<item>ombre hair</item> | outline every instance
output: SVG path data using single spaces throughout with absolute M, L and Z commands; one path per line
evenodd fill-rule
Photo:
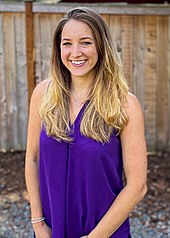
M 103 142 L 108 142 L 114 130 L 119 135 L 128 122 L 128 117 L 124 109 L 123 105 L 127 98 L 128 92 L 128 88 L 122 69 L 121 61 L 112 41 L 108 28 L 103 19 L 98 13 L 90 9 L 81 7 L 70 10 L 65 17 L 61 19 L 56 29 L 53 40 L 53 44 L 51 62 L 49 75 L 50 83 L 47 91 L 44 96 L 40 111 L 40 115 L 44 123 L 48 135 L 54 137 L 58 140 L 71 141 L 69 134 L 70 130 L 69 115 L 69 104 L 70 92 L 71 76 L 69 71 L 61 61 L 61 50 L 60 48 L 62 31 L 65 24 L 72 19 L 86 23 L 91 28 L 94 38 L 98 54 L 98 60 L 95 69 L 95 76 L 91 90 L 88 98 L 89 102 L 86 107 L 81 121 L 80 130 L 82 134 L 97 141 Z

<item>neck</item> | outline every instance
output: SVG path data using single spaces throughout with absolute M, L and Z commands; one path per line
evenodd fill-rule
M 88 78 L 87 78 L 84 80 L 83 80 L 79 78 L 73 78 L 71 82 L 71 86 L 70 105 L 72 109 L 74 112 L 73 114 L 75 114 L 75 110 L 79 110 L 82 106 L 87 100 L 90 92 L 93 80 L 88 80 Z
M 88 93 L 89 93 L 91 87 L 93 82 L 93 79 L 89 80 L 87 78 L 83 80 L 79 78 L 73 78 L 71 82 L 71 92 L 72 92 L 77 95 L 84 95 Z

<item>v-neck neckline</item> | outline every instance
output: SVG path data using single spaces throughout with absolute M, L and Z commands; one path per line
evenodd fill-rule
M 78 120 L 79 120 L 81 116 L 84 111 L 85 108 L 89 101 L 88 99 L 82 106 L 79 111 L 72 124 L 71 119 L 69 119 L 69 123 L 71 128 L 73 128 L 76 124 Z

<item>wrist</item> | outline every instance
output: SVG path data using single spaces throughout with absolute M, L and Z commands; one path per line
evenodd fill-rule
M 44 219 L 43 221 L 35 223 L 32 223 L 33 226 L 43 226 L 45 222 Z
M 38 223 L 32 224 L 32 226 L 35 232 L 36 231 L 43 229 L 45 225 L 45 221 L 43 221 Z
M 35 217 L 33 218 L 32 216 L 31 221 L 31 223 L 34 224 L 36 224 L 44 222 L 45 218 L 46 217 Z
M 109 238 L 109 236 L 103 235 L 99 232 L 98 232 L 95 230 L 91 231 L 91 233 L 86 237 L 91 238 L 99 238 L 97 237 L 104 238 Z M 99 234 L 100 234 L 100 235 L 99 236 Z

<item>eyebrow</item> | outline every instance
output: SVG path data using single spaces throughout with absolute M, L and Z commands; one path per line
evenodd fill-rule
M 89 36 L 84 36 L 86 37 L 81 37 L 80 40 L 87 40 L 85 39 L 94 40 Z M 63 38 L 62 41 L 68 41 L 72 39 L 69 38 Z
M 84 36 L 86 37 L 79 38 L 83 40 L 88 39 L 92 40 L 93 39 L 89 36 Z

